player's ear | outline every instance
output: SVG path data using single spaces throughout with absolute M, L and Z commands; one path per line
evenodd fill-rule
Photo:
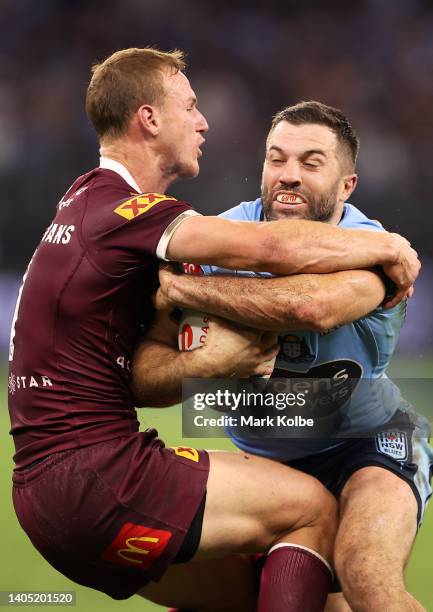
M 154 106 L 150 105 L 141 105 L 136 112 L 137 121 L 141 129 L 149 133 L 154 136 L 158 134 L 160 127 L 160 117 L 158 109 Z
M 342 183 L 342 197 L 343 201 L 347 201 L 350 196 L 356 188 L 358 178 L 356 174 L 351 174 L 344 177 Z

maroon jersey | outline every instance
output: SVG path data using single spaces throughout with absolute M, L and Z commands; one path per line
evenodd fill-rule
M 194 213 L 189 205 L 165 195 L 151 193 L 139 194 L 133 179 L 123 166 L 107 160 L 107 165 L 115 169 L 98 168 L 77 179 L 58 205 L 55 218 L 46 231 L 30 263 L 19 295 L 11 336 L 9 383 L 9 407 L 16 450 L 15 461 L 19 469 L 54 452 L 83 446 L 129 434 L 138 430 L 138 423 L 129 388 L 130 361 L 141 327 L 149 324 L 153 315 L 152 294 L 157 285 L 157 255 L 163 259 L 170 235 L 184 217 Z

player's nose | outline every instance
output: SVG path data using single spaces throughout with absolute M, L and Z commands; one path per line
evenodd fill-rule
M 198 112 L 198 122 L 197 131 L 202 132 L 200 133 L 205 133 L 209 130 L 209 126 L 206 119 L 203 114 L 199 111 Z
M 291 187 L 295 187 L 301 185 L 302 181 L 302 177 L 299 164 L 296 160 L 289 160 L 281 167 L 281 171 L 279 179 L 281 183 L 287 185 Z

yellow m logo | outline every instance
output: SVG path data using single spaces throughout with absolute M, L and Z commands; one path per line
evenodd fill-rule
M 117 555 L 123 559 L 132 563 L 141 564 L 144 560 L 134 558 L 131 554 L 147 555 L 151 552 L 145 548 L 138 547 L 131 543 L 137 541 L 144 542 L 157 543 L 161 540 L 159 538 L 149 537 L 130 537 L 124 542 L 128 548 L 124 548 L 117 551 Z

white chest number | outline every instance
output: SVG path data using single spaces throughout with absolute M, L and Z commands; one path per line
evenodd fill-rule
M 23 290 L 26 278 L 28 273 L 34 257 L 37 251 L 35 251 L 28 265 L 25 273 L 23 277 L 22 283 L 19 291 L 15 308 L 11 326 L 10 340 L 9 351 L 9 361 L 13 361 L 14 351 L 14 346 L 15 328 L 18 316 L 19 308 Z

